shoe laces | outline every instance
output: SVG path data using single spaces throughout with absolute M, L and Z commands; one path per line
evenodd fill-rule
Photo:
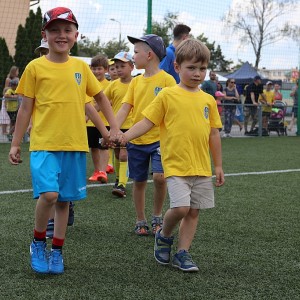
M 61 260 L 62 252 L 61 250 L 51 250 L 51 256 L 53 264 L 57 264 L 60 263 Z
M 178 255 L 181 261 L 185 264 L 194 264 L 194 263 L 191 256 L 189 252 L 185 250 L 180 250 L 177 255 Z

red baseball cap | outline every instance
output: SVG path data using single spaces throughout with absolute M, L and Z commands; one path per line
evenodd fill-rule
M 78 30 L 78 23 L 73 13 L 69 8 L 63 7 L 57 7 L 47 11 L 44 15 L 42 25 L 42 30 L 45 30 L 46 28 L 52 21 L 57 20 L 65 20 L 75 24 Z

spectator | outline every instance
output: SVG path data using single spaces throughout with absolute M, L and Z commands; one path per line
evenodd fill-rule
M 128 156 L 129 178 L 133 178 L 133 198 L 135 206 L 136 218 L 135 233 L 138 235 L 149 235 L 150 233 L 145 213 L 145 194 L 149 170 L 149 166 L 151 161 L 154 185 L 154 197 L 152 221 L 152 235 L 162 226 L 162 211 L 166 193 L 166 183 L 161 162 L 159 135 L 159 127 L 155 126 L 146 134 L 134 140 L 127 145 Z M 129 41 L 134 44 L 134 61 L 137 69 L 146 69 L 144 74 L 133 78 L 116 117 L 119 127 L 123 124 L 130 112 L 132 112 L 133 125 L 143 118 L 141 112 L 153 101 L 155 97 L 163 88 L 175 85 L 176 81 L 172 76 L 159 68 L 159 63 L 165 55 L 165 47 L 162 38 L 154 34 L 150 34 L 139 38 L 128 36 Z
M 174 39 L 173 41 L 166 49 L 166 55 L 162 61 L 160 63 L 159 67 L 164 70 L 168 73 L 173 76 L 177 83 L 179 83 L 180 79 L 178 74 L 179 73 L 175 72 L 174 66 L 175 56 L 175 51 L 178 46 L 181 42 L 189 37 L 189 32 L 190 34 L 191 29 L 189 26 L 182 24 L 178 24 L 174 27 L 173 32 Z
M 222 84 L 218 81 L 217 82 L 217 91 L 223 92 L 223 88 Z
M 296 121 L 298 112 L 298 92 L 299 78 L 296 82 L 296 84 L 292 90 L 290 94 L 290 95 L 293 99 L 292 117 L 291 121 L 289 125 L 288 130 L 291 131 Z M 296 133 L 297 135 L 297 132 Z
M 6 110 L 5 98 L 5 94 L 9 87 L 5 87 L 3 91 L 3 96 L 1 105 L 0 118 L 0 123 L 2 131 L 2 135 L 8 135 L 8 133 L 7 128 L 10 123 L 10 119 L 8 114 Z
M 263 94 L 263 86 L 261 82 L 261 78 L 259 75 L 255 76 L 252 83 L 247 86 L 246 91 L 246 95 L 244 109 L 244 118 L 245 135 L 248 135 L 255 134 L 254 130 L 255 126 L 257 123 L 257 108 L 259 104 L 258 100 L 260 96 L 264 101 L 265 97 Z M 248 130 L 248 123 L 251 116 L 252 122 L 251 127 L 249 133 Z
M 5 81 L 5 87 L 11 87 L 10 84 L 11 80 L 16 79 L 20 80 L 19 79 L 19 68 L 16 66 L 12 66 L 7 77 Z
M 201 89 L 205 92 L 213 96 L 214 97 L 217 90 L 217 83 L 216 74 L 212 69 L 209 73 L 209 75 L 210 79 L 203 82 L 202 86 L 201 84 Z
M 262 134 L 265 136 L 269 135 L 268 132 L 268 121 L 271 114 L 272 108 L 273 103 L 275 99 L 275 94 L 273 90 L 272 91 L 273 83 L 270 81 L 269 80 L 266 84 L 266 89 L 263 90 L 263 92 L 264 98 L 259 97 L 259 101 L 263 104 L 262 109 L 262 128 L 263 126 Z
M 46 41 L 43 39 L 42 38 L 40 46 L 37 47 L 34 51 L 34 52 L 37 56 L 41 56 L 46 55 L 49 53 L 49 47 L 47 41 Z
M 223 109 L 222 106 L 222 102 L 225 95 L 220 91 L 216 91 L 215 96 L 216 101 L 218 109 L 218 110 L 220 117 L 221 117 Z
M 283 100 L 283 96 L 281 92 L 280 91 L 281 86 L 280 85 L 276 83 L 275 85 L 274 83 L 274 91 L 275 97 L 275 101 L 277 100 L 281 101 Z
M 236 105 L 233 104 L 239 104 L 239 94 L 236 87 L 234 79 L 231 78 L 227 80 L 225 89 L 224 90 L 224 95 L 223 102 L 224 106 L 225 124 L 224 129 L 225 133 L 224 133 L 223 137 L 231 137 L 231 131 L 236 111 Z
M 6 110 L 9 116 L 10 120 L 10 128 L 8 136 L 8 138 L 11 142 L 14 131 L 17 115 L 19 107 L 19 97 L 16 92 L 16 88 L 17 88 L 19 81 L 16 77 L 9 82 L 10 86 L 5 93 L 5 98 Z

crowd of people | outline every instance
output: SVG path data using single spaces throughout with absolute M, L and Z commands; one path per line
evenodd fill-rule
M 170 264 L 186 273 L 200 270 L 189 252 L 196 232 L 200 210 L 214 207 L 214 186 L 219 187 L 225 183 L 222 162 L 220 133 L 222 129 L 221 114 L 225 115 L 224 136 L 230 137 L 233 123 L 237 122 L 242 130 L 241 96 L 238 91 L 234 79 L 228 79 L 225 88 L 218 82 L 214 71 L 210 71 L 210 81 L 204 81 L 210 58 L 210 51 L 203 43 L 189 37 L 191 28 L 181 23 L 174 27 L 174 42 L 166 49 L 162 38 L 154 34 L 148 34 L 141 37 L 128 36 L 128 41 L 134 45 L 134 55 L 121 51 L 110 59 L 100 54 L 92 58 L 90 67 L 82 61 L 68 55 L 77 38 L 79 25 L 72 11 L 64 7 L 57 7 L 46 12 L 43 19 L 41 45 L 35 50 L 39 57 L 28 64 L 19 80 L 17 71 L 9 73 L 3 112 L 7 112 L 10 119 L 11 148 L 9 154 L 10 163 L 16 165 L 22 161 L 20 145 L 26 130 L 30 135 L 30 166 L 33 188 L 33 197 L 37 199 L 33 237 L 30 247 L 31 267 L 37 273 L 60 274 L 64 272 L 63 249 L 68 225 L 72 225 L 74 221 L 74 202 L 86 199 L 86 177 L 91 182 L 108 183 L 107 173 L 114 172 L 117 177 L 111 193 L 117 197 L 125 199 L 128 177 L 133 181 L 132 194 L 136 217 L 134 231 L 137 236 L 154 235 L 154 258 L 161 266 Z M 268 117 L 272 103 L 276 97 L 280 98 L 279 88 L 270 95 L 270 84 L 263 91 L 260 78 L 254 78 L 254 82 L 246 89 L 245 112 L 245 133 L 248 128 L 249 117 L 253 117 L 250 133 L 257 121 L 256 109 L 259 102 L 265 105 L 264 118 Z M 151 224 L 147 219 L 145 211 L 146 191 L 150 167 L 154 186 Z M 86 176 L 86 152 L 91 153 L 94 170 L 90 177 Z M 171 206 L 163 216 L 163 205 L 168 191 Z M 145 69 L 145 74 L 134 77 L 130 76 L 135 65 L 139 69 Z M 172 256 L 175 230 L 178 225 L 179 229 L 176 251 Z M 51 251 L 47 250 L 47 238 L 52 238 Z M 211 159 L 214 165 L 215 181 L 213 185 Z M 111 76 L 109 81 L 105 76 L 106 72 Z

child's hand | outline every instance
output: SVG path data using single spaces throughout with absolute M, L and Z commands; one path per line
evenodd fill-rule
M 223 169 L 219 167 L 216 167 L 215 170 L 216 181 L 215 184 L 216 187 L 220 187 L 220 186 L 224 185 L 225 181 Z
M 22 163 L 21 155 L 21 151 L 20 147 L 12 146 L 9 153 L 9 158 L 8 158 L 11 164 L 15 165 L 19 165 L 17 164 Z

